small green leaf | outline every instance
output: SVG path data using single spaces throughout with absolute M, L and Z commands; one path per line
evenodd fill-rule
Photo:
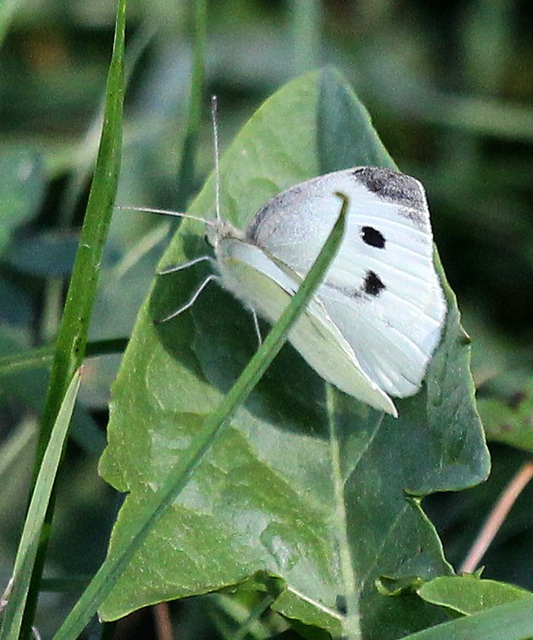
M 463 615 L 467 615 L 503 604 L 526 598 L 532 599 L 533 607 L 533 593 L 513 585 L 486 579 L 480 579 L 473 575 L 469 574 L 462 576 L 451 576 L 439 577 L 422 585 L 418 590 L 420 597 L 426 601 Z
M 442 624 L 402 638 L 402 640 L 487 640 L 529 640 L 533 635 L 533 628 L 532 603 L 526 598 L 485 610 L 463 618 Z
M 381 576 L 376 582 L 376 587 L 379 593 L 386 596 L 396 596 L 415 592 L 423 584 L 425 584 L 424 580 L 417 576 L 403 576 L 400 578 L 391 578 L 387 576 Z

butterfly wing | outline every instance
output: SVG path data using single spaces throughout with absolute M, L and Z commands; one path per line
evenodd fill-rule
M 247 231 L 246 239 L 260 247 L 275 260 L 280 260 L 302 277 L 312 265 L 340 212 L 341 202 L 336 193 L 341 192 L 350 198 L 346 233 L 340 248 L 317 294 L 330 319 L 354 352 L 357 361 L 368 378 L 387 394 L 402 397 L 413 395 L 419 389 L 428 364 L 439 341 L 446 311 L 444 297 L 433 263 L 433 240 L 424 188 L 414 178 L 385 169 L 362 167 L 328 174 L 301 184 L 278 195 L 258 212 Z
M 358 362 L 353 350 L 330 318 L 320 299 L 312 299 L 289 333 L 289 340 L 313 368 L 324 378 L 345 392 L 380 410 L 397 415 L 394 405 L 388 396 L 367 376 Z M 224 238 L 217 243 L 217 258 L 222 284 L 237 297 L 259 314 L 272 322 L 276 321 L 287 306 L 302 280 L 288 269 L 270 259 L 259 247 L 235 238 Z

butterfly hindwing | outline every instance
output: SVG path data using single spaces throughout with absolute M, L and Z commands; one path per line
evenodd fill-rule
M 368 376 L 358 362 L 353 350 L 332 321 L 320 299 L 314 298 L 308 305 L 289 333 L 289 340 L 313 368 L 325 379 L 347 393 L 380 410 L 397 415 L 394 405 L 388 396 Z M 291 273 L 290 269 L 283 269 L 260 248 L 241 239 L 228 238 L 220 240 L 218 256 L 222 282 L 226 288 L 266 319 L 275 322 L 290 302 L 301 282 L 300 278 Z

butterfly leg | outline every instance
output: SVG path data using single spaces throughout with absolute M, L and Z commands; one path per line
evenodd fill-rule
M 210 274 L 203 280 L 192 296 L 189 301 L 167 316 L 159 320 L 154 321 L 155 324 L 160 324 L 164 323 L 173 319 L 185 311 L 192 307 L 198 298 L 201 293 L 211 281 L 217 279 L 217 276 L 213 274 Z
M 216 264 L 214 259 L 210 256 L 204 255 L 183 263 L 166 268 L 158 272 L 158 275 L 165 275 L 179 271 L 190 267 L 201 262 L 206 261 L 214 265 Z
M 258 317 L 254 309 L 251 309 L 254 325 L 255 330 L 258 341 L 258 347 L 261 347 L 262 343 L 262 337 L 259 324 Z

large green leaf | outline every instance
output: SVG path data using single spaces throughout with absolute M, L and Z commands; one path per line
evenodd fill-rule
M 361 611 L 365 638 L 394 638 L 440 620 L 431 608 L 415 597 L 395 598 L 379 595 L 373 584 L 380 575 L 432 577 L 450 572 L 434 530 L 422 512 L 418 499 L 406 498 L 406 492 L 420 496 L 435 491 L 464 488 L 481 480 L 488 472 L 488 458 L 473 400 L 473 387 L 468 369 L 469 352 L 452 293 L 446 288 L 450 309 L 444 337 L 430 367 L 427 386 L 415 397 L 397 403 L 401 418 L 386 417 L 333 390 L 335 410 L 333 421 L 338 442 L 340 475 L 345 488 L 343 504 L 335 504 L 325 384 L 287 345 L 213 450 L 209 453 L 182 494 L 151 534 L 100 610 L 103 619 L 113 619 L 149 603 L 211 591 L 239 583 L 260 570 L 285 579 L 286 587 L 273 606 L 283 614 L 339 633 L 344 621 L 342 601 L 346 593 L 346 568 L 339 565 L 339 544 L 353 561 L 349 569 L 362 596 Z M 113 391 L 107 448 L 101 461 L 101 474 L 119 490 L 129 492 L 114 529 L 110 548 L 121 545 L 130 525 L 189 443 L 206 416 L 214 409 L 258 346 L 250 316 L 237 301 L 214 285 L 204 292 L 191 311 L 162 326 L 152 323 L 185 302 L 202 278 L 202 268 L 192 268 L 157 279 L 140 314 Z M 221 202 L 223 215 L 243 227 L 265 201 L 284 188 L 318 174 L 321 170 L 371 161 L 384 166 L 392 166 L 363 108 L 338 74 L 328 70 L 299 77 L 268 100 L 240 133 L 221 161 Z M 161 263 L 166 267 L 207 252 L 201 224 L 185 221 Z M 197 215 L 214 215 L 214 183 L 211 177 L 190 210 Z M 339 532 L 338 507 L 345 511 L 344 530 Z M 354 143 L 338 143 L 341 133 Z

